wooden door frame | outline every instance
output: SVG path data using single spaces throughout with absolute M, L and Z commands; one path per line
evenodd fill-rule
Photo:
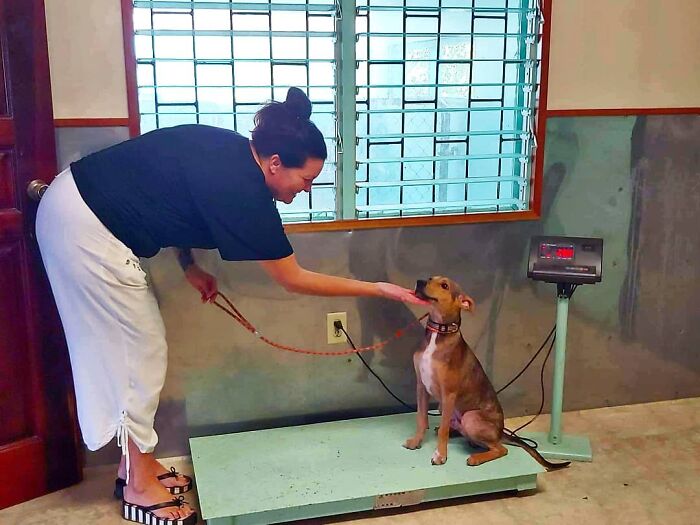
M 11 485 L 13 476 L 22 476 L 21 472 L 0 472 L 5 494 L 0 505 L 21 501 L 79 482 L 82 478 L 82 448 L 77 423 L 70 366 L 64 336 L 34 235 L 36 205 L 26 196 L 26 185 L 33 179 L 53 180 L 57 170 L 44 0 L 4 0 L 0 5 L 4 26 L 2 46 L 5 64 L 10 65 L 5 77 L 10 117 L 0 120 L 0 126 L 8 126 L 16 144 L 15 169 L 15 186 L 18 220 L 6 233 L 8 237 L 24 237 L 23 253 L 28 266 L 21 271 L 25 295 L 22 299 L 27 315 L 28 358 L 30 370 L 33 435 L 0 447 L 0 454 L 25 466 L 27 474 L 31 469 L 43 469 L 44 475 L 36 483 Z M 13 36 L 16 30 L 29 32 L 30 49 L 24 47 L 25 39 Z

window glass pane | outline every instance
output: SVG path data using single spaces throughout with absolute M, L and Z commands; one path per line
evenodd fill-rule
M 290 206 L 280 207 L 284 220 L 330 220 L 335 219 L 336 149 L 335 6 L 333 0 L 316 0 L 306 9 L 290 9 L 283 6 L 289 4 L 310 5 L 301 0 L 254 0 L 246 5 L 232 3 L 224 9 L 220 0 L 208 7 L 205 0 L 193 4 L 183 0 L 183 7 L 139 7 L 134 9 L 135 51 L 137 62 L 137 81 L 142 133 L 156 128 L 188 123 L 199 123 L 235 130 L 247 136 L 252 131 L 255 111 L 272 99 L 284 101 L 289 86 L 297 86 L 307 92 L 314 105 L 314 119 L 325 138 L 329 155 L 328 160 L 314 186 L 313 197 L 301 194 Z

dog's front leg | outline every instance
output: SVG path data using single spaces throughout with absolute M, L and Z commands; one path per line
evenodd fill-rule
M 450 422 L 454 411 L 456 400 L 456 393 L 449 393 L 443 392 L 441 402 L 441 419 L 438 431 L 438 442 L 437 447 L 430 462 L 434 465 L 443 465 L 447 460 L 447 452 L 450 429 Z
M 416 377 L 416 394 L 417 402 L 416 425 L 416 432 L 414 436 L 406 441 L 403 446 L 408 449 L 413 450 L 420 448 L 429 424 L 428 421 L 428 409 L 429 395 L 425 386 L 421 378 L 420 369 L 418 361 L 418 354 L 414 359 L 414 365 Z

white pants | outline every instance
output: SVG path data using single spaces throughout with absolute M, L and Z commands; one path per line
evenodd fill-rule
M 128 454 L 127 437 L 131 438 L 142 452 L 151 452 L 159 439 L 153 427 L 154 418 L 165 377 L 167 357 L 164 325 L 153 293 L 149 287 L 137 257 L 102 224 L 82 199 L 68 168 L 54 180 L 41 199 L 36 222 L 37 238 L 68 343 L 76 395 L 79 421 L 85 443 L 90 450 L 100 449 L 116 435 L 124 453 Z

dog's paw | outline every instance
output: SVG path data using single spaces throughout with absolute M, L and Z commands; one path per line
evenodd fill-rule
M 422 444 L 422 440 L 419 439 L 414 437 L 407 440 L 406 441 L 403 445 L 403 447 L 407 449 L 412 450 L 420 449 Z
M 445 454 L 444 456 L 436 449 L 433 454 L 431 460 L 431 464 L 434 465 L 442 465 L 447 462 L 447 457 Z
M 474 458 L 474 454 L 467 459 L 466 464 L 469 466 L 478 466 L 482 463 L 479 460 Z

